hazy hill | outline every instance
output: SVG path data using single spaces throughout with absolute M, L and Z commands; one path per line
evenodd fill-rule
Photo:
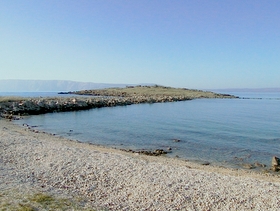
M 71 81 L 57 80 L 0 80 L 0 92 L 50 92 L 73 91 L 89 89 L 98 89 L 114 87 L 124 87 L 129 84 L 110 84 L 102 83 L 80 82 Z
M 280 88 L 236 88 L 234 89 L 211 89 L 211 91 L 218 92 L 260 92 L 258 93 L 263 92 L 280 92 Z

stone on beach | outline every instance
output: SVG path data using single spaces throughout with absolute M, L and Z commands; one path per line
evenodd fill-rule
M 279 171 L 280 169 L 280 159 L 278 157 L 274 156 L 273 158 L 272 156 L 272 161 L 271 166 L 272 164 L 272 170 L 275 171 Z
M 253 169 L 257 167 L 252 164 L 248 163 L 245 163 L 241 165 L 246 169 Z

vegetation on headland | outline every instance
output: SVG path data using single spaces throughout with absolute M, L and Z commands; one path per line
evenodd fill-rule
M 0 95 L 0 103 L 3 103 L 16 102 L 23 100 L 25 100 L 27 99 L 23 97 L 9 96 L 5 96 L 1 97 Z
M 139 96 L 152 97 L 163 96 L 176 97 L 181 97 L 190 99 L 203 98 L 236 98 L 235 96 L 226 94 L 220 94 L 208 91 L 197 90 L 193 89 L 179 88 L 175 88 L 163 86 L 156 85 L 154 86 L 144 86 L 138 85 L 140 86 L 128 86 L 125 88 L 110 88 L 104 89 L 86 90 L 71 92 L 68 93 L 70 94 L 87 95 L 100 96 L 104 96 L 127 97 Z
M 159 86 L 138 86 L 134 87 L 118 88 L 113 88 L 97 90 L 88 90 L 73 92 L 69 92 L 69 94 L 86 95 L 96 96 L 87 98 L 83 97 L 71 97 L 41 98 L 43 97 L 32 98 L 0 97 L 0 117 L 11 119 L 16 115 L 42 114 L 44 113 L 57 112 L 81 110 L 104 107 L 122 106 L 134 104 L 148 103 L 171 102 L 190 100 L 200 98 L 237 98 L 235 96 L 197 90 L 183 89 Z

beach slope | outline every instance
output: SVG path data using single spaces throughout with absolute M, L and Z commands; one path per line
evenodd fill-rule
M 64 199 L 63 210 L 191 210 L 280 210 L 280 181 L 279 176 L 269 174 L 257 173 L 241 170 L 236 170 L 210 166 L 204 166 L 181 160 L 163 157 L 154 157 L 134 154 L 78 142 L 17 126 L 3 118 L 0 123 L 0 208 L 7 210 L 24 206 L 32 207 L 28 210 L 47 209 L 48 204 L 42 204 L 32 198 L 35 194 L 42 194 L 51 197 L 52 201 L 56 199 Z

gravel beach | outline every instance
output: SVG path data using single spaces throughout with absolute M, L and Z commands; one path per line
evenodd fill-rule
M 2 119 L 0 123 L 0 201 L 2 206 L 6 203 L 23 203 L 26 195 L 34 193 L 45 193 L 55 197 L 63 197 L 77 202 L 81 207 L 96 210 L 231 210 L 280 210 L 280 176 L 269 174 L 210 166 L 205 166 L 173 158 L 147 156 L 129 153 L 122 151 L 75 141 L 18 126 L 9 121 Z M 66 210 L 75 210 L 72 206 Z

